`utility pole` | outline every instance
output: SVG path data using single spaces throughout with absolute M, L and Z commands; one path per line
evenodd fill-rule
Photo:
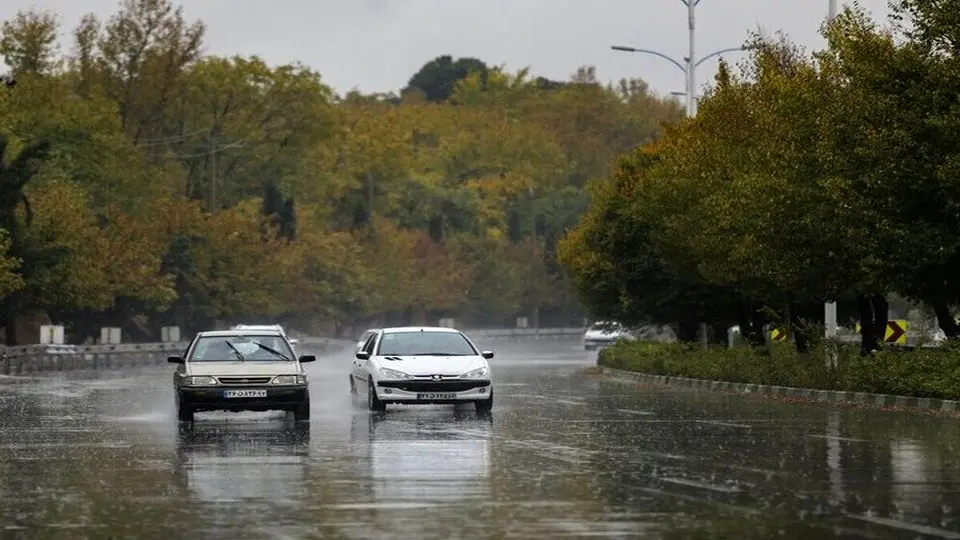
M 696 96 L 696 79 L 695 44 L 696 30 L 695 17 L 696 7 L 701 0 L 682 0 L 686 5 L 688 9 L 688 29 L 689 51 L 687 59 L 687 65 L 686 112 L 687 116 L 692 118 L 695 114 Z
M 837 338 L 837 305 L 835 301 L 833 302 L 826 302 L 824 305 L 824 315 L 825 337 L 828 342 L 828 354 L 827 363 L 832 367 L 836 367 L 838 356 L 829 341 Z M 838 0 L 828 0 L 828 22 L 833 22 L 837 15 L 838 7 Z
M 700 58 L 696 58 L 696 8 L 702 0 L 679 0 L 687 7 L 688 17 L 688 33 L 689 47 L 688 56 L 684 57 L 682 63 L 676 59 L 659 51 L 625 46 L 612 46 L 612 50 L 640 53 L 656 56 L 668 61 L 684 72 L 685 78 L 686 116 L 691 117 L 696 115 L 697 98 L 696 93 L 696 68 L 706 61 L 725 53 L 748 50 L 750 48 L 745 46 L 727 48 L 715 51 Z

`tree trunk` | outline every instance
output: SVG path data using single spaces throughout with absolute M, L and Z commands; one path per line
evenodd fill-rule
M 790 323 L 793 333 L 795 346 L 798 353 L 805 353 L 809 352 L 811 338 L 808 326 L 804 321 L 804 310 L 802 305 L 798 304 L 792 304 L 789 309 L 790 317 Z
M 879 343 L 884 343 L 885 336 L 889 317 L 889 304 L 884 295 L 875 295 L 870 299 L 873 305 L 874 315 L 874 333 Z
M 943 331 L 946 337 L 950 339 L 956 339 L 960 333 L 960 328 L 957 324 L 946 302 L 941 299 L 931 304 L 937 319 L 939 328 Z
M 687 343 L 696 343 L 698 337 L 699 323 L 698 321 L 682 320 L 677 323 L 677 339 L 682 342 Z
M 857 301 L 860 318 L 861 334 L 861 355 L 868 355 L 877 350 L 886 328 L 887 316 L 887 304 L 885 299 L 880 303 L 876 301 L 877 297 L 873 295 L 861 295 Z M 879 311 L 877 307 L 883 307 Z
M 738 305 L 738 323 L 740 327 L 741 336 L 749 343 L 754 346 L 762 346 L 766 344 L 762 330 L 762 325 L 758 319 L 756 307 L 751 303 L 741 302 Z
M 711 342 L 712 342 L 718 345 L 727 345 L 728 341 L 728 331 L 729 325 L 725 323 L 713 323 L 711 326 Z

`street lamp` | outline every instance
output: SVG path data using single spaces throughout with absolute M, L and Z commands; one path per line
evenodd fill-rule
M 837 305 L 835 301 L 833 302 L 824 302 L 824 309 L 825 338 L 830 339 L 836 338 L 837 334 Z M 838 9 L 837 0 L 828 0 L 828 21 L 831 22 L 836 18 Z M 829 359 L 830 365 L 835 366 L 837 361 L 837 357 L 831 349 Z
M 695 116 L 696 68 L 705 61 L 725 53 L 730 52 L 746 50 L 745 46 L 728 48 L 716 51 L 698 59 L 695 56 L 695 9 L 701 0 L 680 0 L 688 9 L 689 45 L 689 55 L 683 59 L 684 63 L 658 51 L 622 46 L 612 46 L 612 50 L 648 54 L 662 58 L 672 63 L 685 73 L 686 83 L 686 111 L 688 116 Z

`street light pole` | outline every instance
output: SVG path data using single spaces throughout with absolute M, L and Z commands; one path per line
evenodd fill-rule
M 688 7 L 688 28 L 689 54 L 687 60 L 687 85 L 686 108 L 687 116 L 692 118 L 695 114 L 695 103 L 696 85 L 695 40 L 696 32 L 695 17 L 696 7 L 701 0 L 681 0 Z
M 830 340 L 836 338 L 838 328 L 837 305 L 835 301 L 833 302 L 825 302 L 824 308 L 825 339 Z M 837 16 L 838 4 L 837 0 L 828 0 L 828 22 L 832 22 Z M 828 363 L 832 366 L 836 366 L 837 358 L 835 351 L 829 348 Z
M 666 60 L 678 67 L 685 74 L 686 115 L 691 117 L 696 115 L 696 70 L 704 61 L 728 52 L 748 50 L 745 46 L 727 48 L 716 51 L 697 59 L 696 54 L 696 8 L 702 0 L 680 0 L 688 9 L 688 26 L 689 52 L 683 63 L 665 54 L 658 51 L 625 46 L 612 46 L 612 50 L 640 53 L 656 56 Z

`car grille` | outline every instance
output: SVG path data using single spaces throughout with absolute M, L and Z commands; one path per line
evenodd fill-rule
M 393 381 L 380 381 L 377 386 L 388 388 L 395 388 L 409 392 L 457 392 L 469 390 L 482 387 L 486 387 L 490 385 L 490 381 L 484 380 L 449 380 L 443 381 L 421 380 Z
M 270 382 L 272 378 L 270 377 L 218 377 L 218 379 L 221 384 L 237 385 L 257 385 L 266 384 Z

